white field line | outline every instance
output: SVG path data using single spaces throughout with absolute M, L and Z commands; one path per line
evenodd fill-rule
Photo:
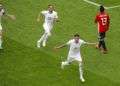
M 87 0 L 82 0 L 88 3 L 99 7 L 100 5 L 100 4 Z M 118 6 L 105 7 L 107 9 L 111 9 L 120 7 L 120 5 L 116 5 Z
M 120 5 L 115 6 L 107 7 L 105 8 L 107 9 L 111 9 L 120 7 Z
M 100 4 L 87 0 L 82 0 L 88 3 L 99 7 L 100 5 Z

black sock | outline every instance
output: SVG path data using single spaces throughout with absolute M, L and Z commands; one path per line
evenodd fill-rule
M 105 51 L 106 49 L 107 51 L 105 41 L 103 39 L 102 43 L 102 47 Z
M 102 41 L 99 41 L 98 47 L 100 48 L 102 45 Z

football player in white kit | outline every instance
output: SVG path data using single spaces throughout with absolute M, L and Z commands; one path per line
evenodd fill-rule
M 0 6 L 0 49 L 2 49 L 2 36 L 3 34 L 1 21 L 3 15 L 7 16 L 14 20 L 15 20 L 15 16 L 13 15 L 12 15 L 5 13 L 5 9 L 3 7 L 1 3 Z
M 53 27 L 54 22 L 57 21 L 58 21 L 58 17 L 57 12 L 54 11 L 54 9 L 53 5 L 48 5 L 48 10 L 42 11 L 38 16 L 37 20 L 39 23 L 40 19 L 40 15 L 41 13 L 44 17 L 45 18 L 43 26 L 45 32 L 44 33 L 41 37 L 37 42 L 37 47 L 40 48 L 42 42 L 42 46 L 45 47 L 46 45 L 47 40 L 50 35 L 51 37 L 51 31 Z
M 67 60 L 62 62 L 61 65 L 62 70 L 64 67 L 65 66 L 70 64 L 71 62 L 76 61 L 78 62 L 79 66 L 80 80 L 83 82 L 85 82 L 85 80 L 83 76 L 83 73 L 82 66 L 83 68 L 82 63 L 82 59 L 81 55 L 80 50 L 81 45 L 86 44 L 90 44 L 94 45 L 97 43 L 90 43 L 86 42 L 83 40 L 81 40 L 78 34 L 75 34 L 74 37 L 74 39 L 68 41 L 67 43 L 57 47 L 54 48 L 57 49 L 67 46 L 68 44 L 70 47 L 68 55 Z

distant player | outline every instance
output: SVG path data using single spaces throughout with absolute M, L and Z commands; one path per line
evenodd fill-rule
M 107 47 L 106 49 L 105 39 L 104 41 L 106 33 L 109 29 L 110 18 L 108 14 L 104 11 L 106 9 L 102 6 L 100 6 L 100 12 L 96 15 L 95 22 L 96 23 L 98 24 L 98 28 L 99 38 L 99 44 L 95 47 L 101 49 L 102 54 L 103 53 L 107 53 Z
M 41 37 L 37 42 L 37 47 L 40 48 L 42 42 L 42 46 L 45 47 L 46 45 L 47 40 L 50 35 L 51 37 L 51 31 L 56 20 L 57 21 L 58 21 L 58 17 L 57 12 L 54 11 L 54 9 L 53 5 L 48 5 L 48 10 L 45 10 L 41 12 L 42 16 L 44 16 L 45 20 L 44 21 L 43 27 L 44 29 L 44 33 Z M 37 20 L 39 23 L 40 19 L 40 15 L 39 13 Z
M 7 16 L 14 20 L 15 20 L 15 16 L 13 15 L 8 14 L 4 11 L 6 10 L 4 9 L 2 4 L 0 4 L 0 49 L 2 49 L 2 37 L 3 33 L 2 26 L 1 22 L 2 16 Z
M 65 66 L 70 64 L 71 62 L 76 61 L 78 62 L 79 66 L 80 80 L 83 82 L 85 82 L 85 80 L 83 76 L 83 73 L 82 66 L 83 68 L 82 63 L 82 57 L 80 51 L 80 49 L 81 45 L 86 44 L 97 44 L 95 43 L 90 43 L 83 41 L 85 40 L 80 39 L 79 35 L 77 34 L 75 34 L 73 39 L 69 40 L 67 43 L 57 47 L 55 47 L 55 49 L 64 48 L 62 47 L 69 46 L 70 47 L 68 55 L 67 60 L 61 63 L 61 67 L 63 70 L 64 66 Z

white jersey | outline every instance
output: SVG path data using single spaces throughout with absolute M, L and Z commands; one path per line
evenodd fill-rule
M 58 13 L 54 11 L 51 13 L 48 11 L 42 11 L 41 13 L 43 14 L 45 18 L 45 22 L 44 23 L 49 25 L 53 25 L 55 19 L 58 18 L 57 14 Z
M 73 39 L 69 41 L 68 40 L 67 45 L 71 46 L 70 47 L 68 57 L 79 58 L 81 58 L 80 49 L 81 45 L 86 43 L 86 42 L 80 39 L 79 38 L 79 42 L 77 43 L 75 43 L 75 39 Z

